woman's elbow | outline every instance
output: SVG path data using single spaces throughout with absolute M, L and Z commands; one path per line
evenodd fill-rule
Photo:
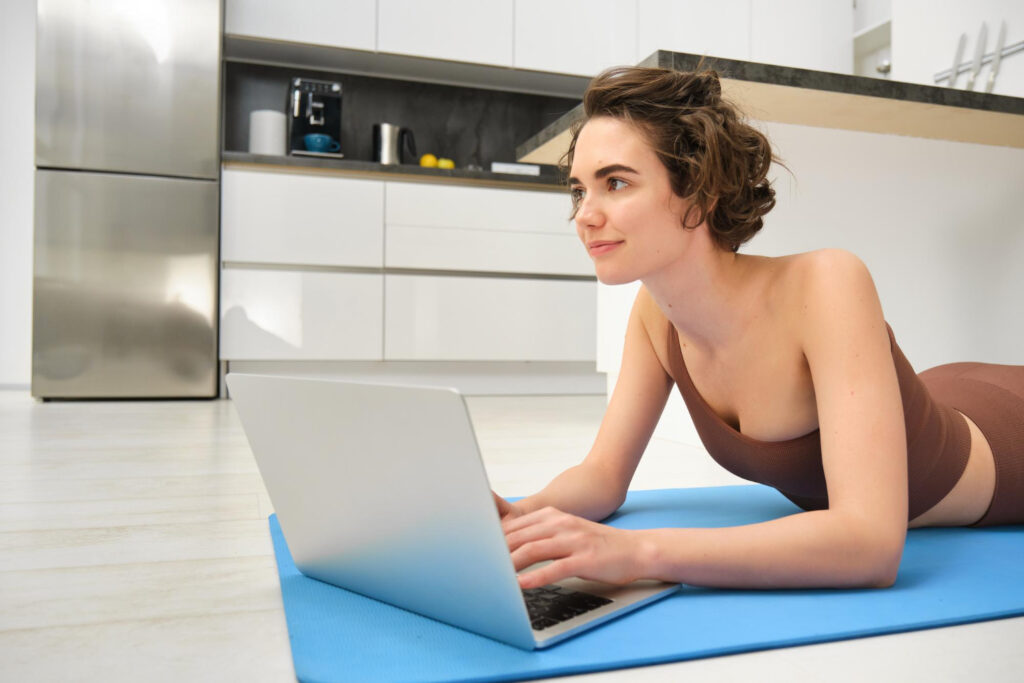
M 896 583 L 906 538 L 906 528 L 892 525 L 887 528 L 880 528 L 877 519 L 873 520 L 859 519 L 855 521 L 847 518 L 843 526 L 848 533 L 844 534 L 848 544 L 844 553 L 847 558 L 850 582 L 854 587 L 865 588 L 889 588 Z
M 893 538 L 876 540 L 862 555 L 865 559 L 862 569 L 865 588 L 888 588 L 893 586 L 897 579 L 905 541 L 905 534 L 901 534 Z
M 899 562 L 893 564 L 880 567 L 870 574 L 869 580 L 865 586 L 867 588 L 877 588 L 882 589 L 892 587 L 896 582 L 898 574 Z

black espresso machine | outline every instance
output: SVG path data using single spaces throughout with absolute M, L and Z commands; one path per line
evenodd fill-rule
M 288 98 L 288 152 L 293 155 L 338 158 L 345 156 L 341 151 L 342 109 L 342 85 L 336 82 L 299 78 L 294 78 L 291 83 Z

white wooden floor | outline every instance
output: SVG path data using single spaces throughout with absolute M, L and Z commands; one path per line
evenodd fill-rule
M 26 392 L 0 391 L 0 681 L 282 681 L 295 680 L 266 518 L 272 509 L 230 401 L 35 403 Z M 1024 665 L 1024 618 L 951 628 L 578 677 L 587 680 L 729 680 L 754 674 L 761 680 L 965 679 L 1018 680 Z M 603 397 L 474 397 L 467 399 L 492 486 L 505 495 L 527 494 L 586 454 L 604 409 Z M 663 440 L 653 441 L 634 481 L 635 489 L 737 483 L 698 450 Z

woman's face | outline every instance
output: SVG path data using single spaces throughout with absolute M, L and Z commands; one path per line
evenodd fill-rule
M 606 284 L 618 284 L 649 278 L 678 259 L 692 238 L 692 231 L 681 228 L 681 220 L 688 205 L 672 191 L 667 170 L 639 132 L 631 124 L 609 117 L 599 117 L 590 120 L 581 131 L 577 139 L 569 182 L 574 204 L 577 232 L 594 263 L 597 279 Z

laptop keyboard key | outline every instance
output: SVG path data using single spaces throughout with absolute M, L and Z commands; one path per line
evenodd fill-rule
M 542 630 L 610 603 L 610 599 L 587 593 L 567 589 L 561 586 L 553 585 L 523 591 L 533 630 Z

